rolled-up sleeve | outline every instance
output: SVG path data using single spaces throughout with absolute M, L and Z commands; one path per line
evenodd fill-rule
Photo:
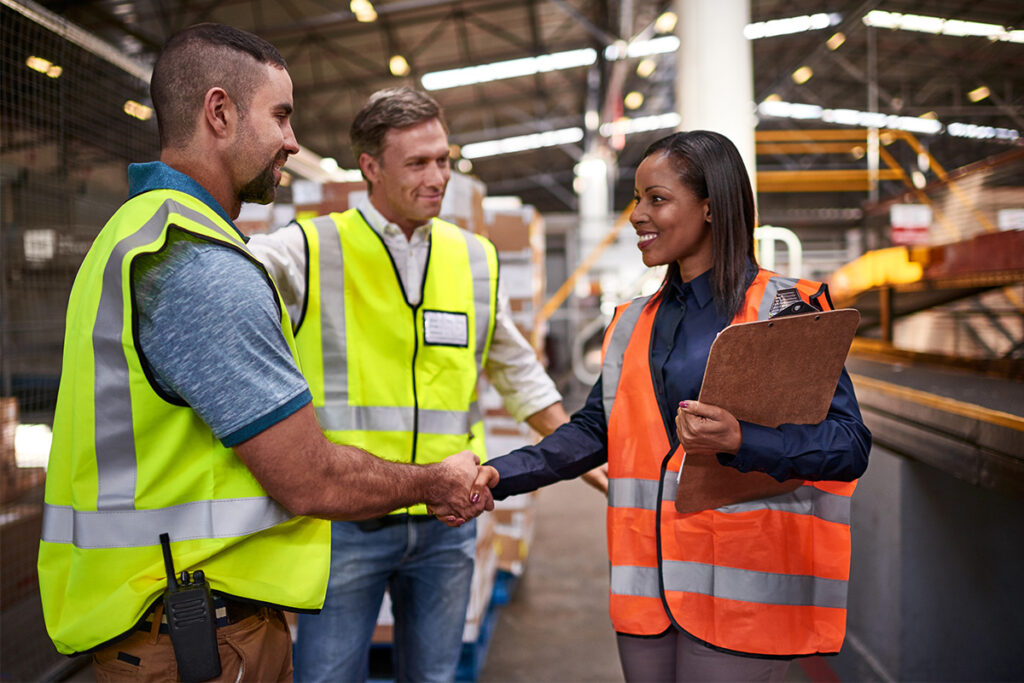
M 305 236 L 299 226 L 294 223 L 267 234 L 259 234 L 251 236 L 247 244 L 249 249 L 263 264 L 274 280 L 292 320 L 293 326 L 298 325 L 305 301 L 307 285 L 307 250 Z

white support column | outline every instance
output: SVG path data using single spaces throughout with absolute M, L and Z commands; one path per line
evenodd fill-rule
M 743 36 L 743 30 L 750 20 L 749 0 L 674 0 L 678 21 L 676 30 L 682 44 L 677 54 L 676 99 L 683 130 L 705 129 L 721 133 L 735 144 L 744 160 L 753 184 L 755 180 L 754 128 L 756 123 L 753 97 L 752 56 L 750 41 Z

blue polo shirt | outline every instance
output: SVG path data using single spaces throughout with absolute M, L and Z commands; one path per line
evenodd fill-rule
M 820 425 L 783 425 L 775 429 L 740 421 L 743 444 L 736 455 L 719 455 L 719 461 L 743 471 L 764 471 L 779 480 L 794 478 L 813 480 L 853 480 L 865 471 L 872 437 L 862 421 L 849 376 L 844 369 L 826 418 Z M 651 349 L 652 377 L 661 415 L 635 416 L 639 429 L 665 429 L 673 450 L 678 444 L 674 421 L 679 401 L 697 399 L 711 345 L 715 337 L 730 321 L 714 308 L 709 271 L 688 282 L 683 282 L 674 268 L 654 321 Z M 501 479 L 493 492 L 495 499 L 529 491 L 560 480 L 576 477 L 607 461 L 607 428 L 602 399 L 602 382 L 599 377 L 582 408 L 569 421 L 536 445 L 525 447 L 487 462 L 498 470 Z
M 191 406 L 226 447 L 233 447 L 265 430 L 312 401 L 308 386 L 292 356 L 280 327 L 280 308 L 268 275 L 241 251 L 219 244 L 214 244 L 172 227 L 165 245 L 159 252 L 137 257 L 132 264 L 133 297 L 137 313 L 140 354 L 159 393 L 170 402 Z M 227 213 L 197 181 L 159 161 L 129 166 L 129 189 L 132 197 L 156 189 L 177 189 L 199 199 L 237 230 Z

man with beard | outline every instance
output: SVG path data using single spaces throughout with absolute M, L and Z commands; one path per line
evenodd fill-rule
M 291 678 L 291 640 L 280 608 L 314 613 L 322 607 L 328 577 L 330 528 L 324 519 L 361 519 L 420 502 L 460 523 L 491 507 L 489 493 L 471 504 L 469 489 L 478 470 L 476 456 L 468 451 L 429 466 L 389 463 L 359 448 L 327 442 L 318 426 L 308 385 L 299 372 L 289 316 L 268 273 L 252 255 L 234 223 L 243 201 L 271 202 L 286 158 L 299 150 L 290 125 L 292 86 L 283 59 L 271 45 L 251 34 L 221 25 L 202 23 L 171 37 L 155 64 L 151 87 L 161 138 L 161 161 L 129 167 L 130 197 L 98 235 L 79 271 L 69 302 L 63 365 L 46 490 L 38 574 L 46 626 L 58 650 L 66 654 L 93 652 L 97 680 L 175 680 L 197 651 L 171 642 L 161 600 L 166 586 L 165 552 L 178 570 L 212 590 L 208 671 L 219 670 L 225 679 L 279 680 Z

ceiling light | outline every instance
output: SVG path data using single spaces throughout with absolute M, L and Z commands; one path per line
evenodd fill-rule
M 389 70 L 394 76 L 401 77 L 408 75 L 410 71 L 410 67 L 406 59 L 401 55 L 393 55 L 389 61 Z
M 461 156 L 461 147 L 457 144 L 453 143 L 449 145 L 449 154 L 450 158 L 456 159 Z
M 637 75 L 643 78 L 647 78 L 656 70 L 656 62 L 650 58 L 643 58 L 638 64 L 636 70 Z
M 647 40 L 635 40 L 627 44 L 625 41 L 618 41 L 606 47 L 604 52 L 606 59 L 613 61 L 626 58 L 640 58 L 652 55 L 669 53 L 677 51 L 680 45 L 680 39 L 674 35 L 666 35 Z
M 611 137 L 615 135 L 622 135 L 676 127 L 681 123 L 681 116 L 675 112 L 670 112 L 665 114 L 633 118 L 623 117 L 614 122 L 602 124 L 599 130 L 600 134 L 605 137 Z
M 922 189 L 926 186 L 927 182 L 925 177 L 923 173 L 918 170 L 914 170 L 911 174 L 912 183 L 916 189 Z
M 465 144 L 462 148 L 462 154 L 464 158 L 473 159 L 512 153 L 579 142 L 583 139 L 583 128 L 573 127 L 482 142 Z
M 880 28 L 932 33 L 960 37 L 984 37 L 997 41 L 1024 43 L 1024 30 L 1012 30 L 1001 25 L 928 16 L 873 10 L 865 15 L 862 20 L 865 25 Z
M 677 24 L 678 19 L 677 16 L 674 12 L 669 11 L 660 15 L 656 20 L 654 26 L 656 32 L 661 33 L 669 33 L 673 32 Z
M 970 101 L 975 103 L 985 99 L 991 95 L 990 89 L 986 86 L 982 85 L 968 92 L 967 96 Z
M 355 16 L 357 21 L 363 23 L 374 22 L 377 18 L 377 14 L 372 4 L 369 0 L 351 0 L 350 5 L 350 9 Z
M 766 98 L 757 108 L 757 113 L 762 116 L 796 119 L 815 119 L 841 125 L 895 129 L 927 134 L 937 134 L 942 132 L 943 124 L 937 120 L 933 119 L 866 112 L 850 109 L 826 109 L 817 105 L 770 100 Z
M 463 158 L 459 159 L 456 166 L 458 171 L 464 174 L 467 174 L 471 172 L 473 168 L 472 162 L 468 159 Z
M 798 84 L 806 83 L 813 75 L 813 71 L 810 67 L 805 65 L 800 67 L 794 71 L 791 75 L 793 81 Z
M 124 113 L 128 115 L 143 121 L 149 120 L 152 116 L 153 112 L 152 108 L 133 100 L 127 100 L 124 104 L 123 109 Z
M 758 22 L 747 24 L 743 30 L 744 37 L 750 40 L 765 38 L 827 28 L 841 23 L 841 15 L 834 13 L 819 13 L 811 15 L 804 15 Z
M 584 120 L 585 126 L 588 130 L 597 130 L 600 124 L 600 114 L 595 110 L 588 110 L 585 114 Z
M 437 90 L 518 77 L 583 66 L 588 66 L 596 62 L 596 51 L 590 47 L 581 49 L 472 66 L 427 73 L 420 79 L 425 90 Z
M 1008 129 L 989 126 L 982 126 L 958 122 L 954 122 L 947 125 L 947 131 L 950 135 L 958 137 L 965 137 L 977 139 L 992 139 L 992 138 L 1014 142 L 1020 139 L 1021 135 L 1019 131 L 1012 129 Z
M 26 66 L 38 72 L 46 75 L 52 78 L 58 78 L 62 73 L 62 67 L 54 64 L 47 59 L 36 56 L 29 56 L 26 60 Z
M 320 160 L 319 164 L 322 170 L 323 170 L 329 174 L 333 173 L 339 170 L 339 166 L 337 161 L 333 158 L 329 157 L 324 157 Z
M 845 34 L 841 32 L 836 32 L 825 42 L 829 50 L 834 51 L 836 50 L 845 42 L 846 38 Z
M 857 160 L 862 159 L 866 155 L 866 151 L 864 147 L 858 145 L 851 148 L 850 152 L 852 157 Z
M 763 100 L 766 102 L 781 102 L 781 96 L 776 93 L 771 93 Z
M 624 97 L 624 105 L 627 109 L 634 110 L 638 109 L 643 105 L 644 99 L 644 95 L 637 91 L 632 91 Z
M 936 112 L 932 111 L 928 111 L 927 113 L 921 114 L 919 118 L 933 120 L 937 120 L 938 118 Z

